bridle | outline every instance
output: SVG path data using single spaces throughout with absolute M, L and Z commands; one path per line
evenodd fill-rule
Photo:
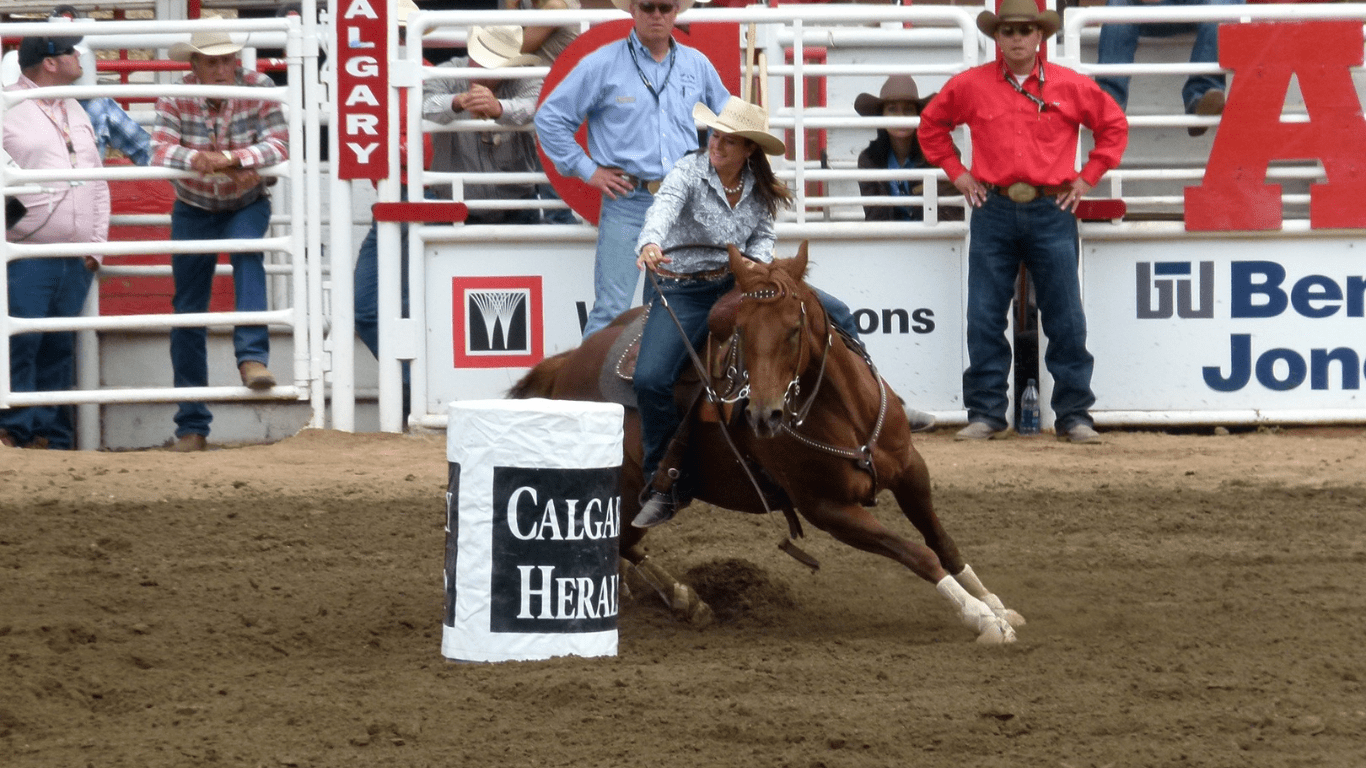
M 806 331 L 808 316 L 806 300 L 793 294 L 790 298 L 797 300 L 801 309 L 798 326 L 801 330 L 802 346 L 798 352 L 793 374 L 785 389 L 783 401 L 783 415 L 779 428 L 798 442 L 812 449 L 851 460 L 859 468 L 872 475 L 874 491 L 877 486 L 877 474 L 873 456 L 873 449 L 885 424 L 888 401 L 886 387 L 866 351 L 848 338 L 849 346 L 857 349 L 878 385 L 879 393 L 878 413 L 868 439 L 858 448 L 844 448 L 821 441 L 799 432 L 816 400 L 826 376 L 826 370 L 838 329 L 825 312 L 824 334 L 826 342 L 821 354 L 815 382 L 804 402 L 799 402 L 802 391 L 801 378 L 816 350 L 811 350 L 806 356 L 809 335 Z M 741 300 L 761 301 L 770 303 L 789 298 L 788 288 L 776 288 L 741 293 Z M 744 392 L 748 394 L 748 373 L 743 364 L 743 354 L 740 354 L 737 363 L 744 381 Z M 806 367 L 801 364 L 804 355 L 808 361 Z M 742 339 L 742 334 L 737 333 L 737 339 Z

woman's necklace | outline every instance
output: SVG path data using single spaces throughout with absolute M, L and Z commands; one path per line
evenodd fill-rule
M 723 191 L 728 195 L 734 195 L 740 193 L 743 187 L 743 177 L 741 177 L 734 187 L 726 187 L 722 181 L 722 185 Z

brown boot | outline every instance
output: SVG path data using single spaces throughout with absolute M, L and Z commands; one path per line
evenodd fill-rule
M 177 440 L 168 450 L 172 452 L 196 452 L 205 451 L 207 447 L 206 440 L 206 436 L 198 433 L 188 433 L 178 438 Z
M 0 447 L 17 447 L 17 442 L 6 430 L 0 429 Z
M 243 384 L 249 388 L 255 390 L 269 389 L 277 385 L 274 377 L 262 363 L 255 361 L 247 361 L 239 364 L 239 370 Z

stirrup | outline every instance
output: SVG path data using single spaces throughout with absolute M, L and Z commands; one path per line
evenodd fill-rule
M 638 528 L 649 528 L 659 525 L 672 519 L 678 509 L 672 493 L 651 490 L 648 499 L 632 522 L 632 526 Z

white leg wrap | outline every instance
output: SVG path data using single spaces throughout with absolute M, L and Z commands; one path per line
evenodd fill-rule
M 960 617 L 964 624 L 978 633 L 978 643 L 999 644 L 1014 642 L 1016 638 L 1014 631 L 1008 622 L 998 616 L 982 601 L 969 594 L 958 581 L 951 576 L 947 576 L 936 584 L 936 590 L 958 608 Z
M 1026 623 L 1024 617 L 1014 610 L 1006 608 L 1000 598 L 987 590 L 975 573 L 970 565 L 965 565 L 964 569 L 954 577 L 969 593 L 986 603 L 996 616 L 1006 620 L 1013 627 L 1022 626 Z

